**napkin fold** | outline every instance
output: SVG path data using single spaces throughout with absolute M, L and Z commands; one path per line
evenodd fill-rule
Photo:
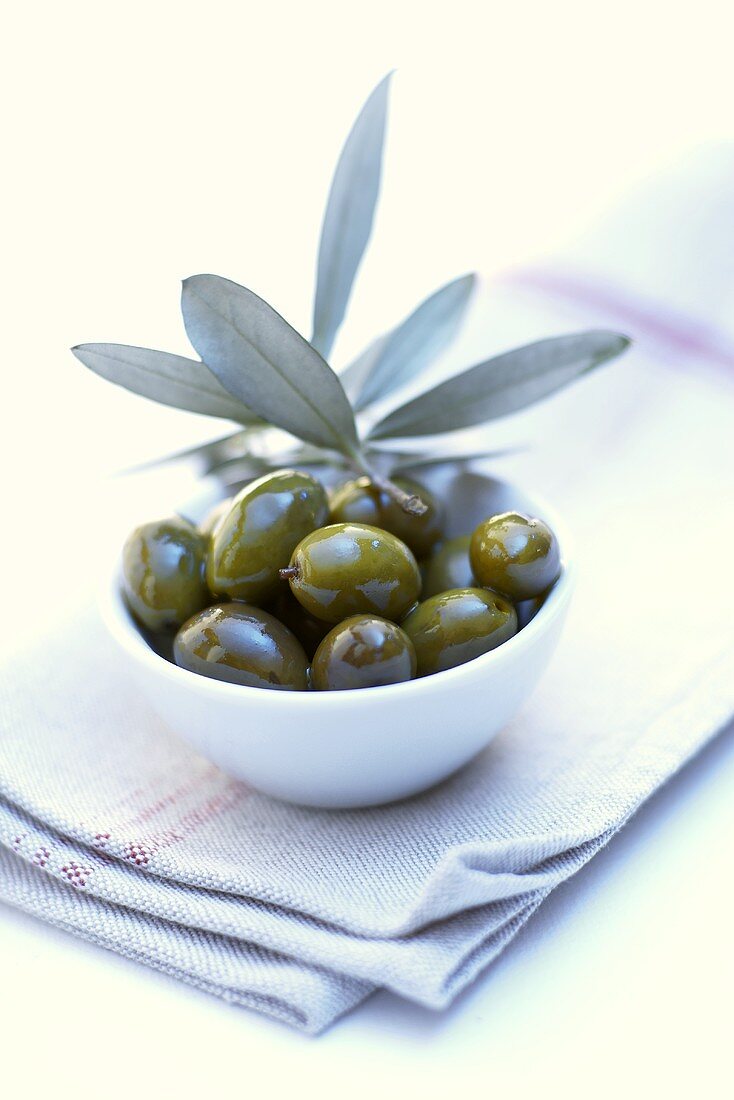
M 0 898 L 67 930 L 227 999 L 316 1033 L 381 986 L 432 1008 L 443 1008 L 505 947 L 547 895 L 591 858 L 649 795 L 729 721 L 734 710 L 734 600 L 723 575 L 734 526 L 734 379 L 723 370 L 669 362 L 643 331 L 636 351 L 546 408 L 523 415 L 523 429 L 540 450 L 508 457 L 491 469 L 547 491 L 575 534 L 581 577 L 565 635 L 541 686 L 519 715 L 478 759 L 433 791 L 391 806 L 357 811 L 321 811 L 280 804 L 227 777 L 178 740 L 135 693 L 89 599 L 57 616 L 42 598 L 33 603 L 36 628 L 25 640 L 5 639 L 0 660 Z M 559 304 L 528 284 L 521 320 L 527 339 L 559 325 Z M 496 340 L 518 307 L 516 287 L 496 291 Z M 587 304 L 570 301 L 563 308 L 583 325 Z

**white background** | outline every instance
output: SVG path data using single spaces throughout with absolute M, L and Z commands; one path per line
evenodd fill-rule
M 338 355 L 347 355 L 448 278 L 475 267 L 487 275 L 563 246 L 632 186 L 690 149 L 731 139 L 731 30 L 726 3 L 461 3 L 284 3 L 265 6 L 246 3 L 78 3 L 21 5 L 5 20 L 0 77 L 4 107 L 3 376 L 0 436 L 6 525 L 3 564 L 17 603 L 29 578 L 23 563 L 29 532 L 53 561 L 53 538 L 67 539 L 100 474 L 221 431 L 215 423 L 148 405 L 87 375 L 66 351 L 72 343 L 104 339 L 188 352 L 178 312 L 179 280 L 198 271 L 213 271 L 249 285 L 305 331 L 308 323 L 319 221 L 338 149 L 364 96 L 386 70 L 396 67 L 381 208 Z M 427 1095 L 511 1086 L 515 1095 L 729 1095 L 727 990 L 733 978 L 729 892 L 721 868 L 720 838 L 732 836 L 734 749 L 730 737 L 715 745 L 652 803 L 577 880 L 560 889 L 490 973 L 441 1018 L 381 996 L 316 1042 L 208 999 L 12 912 L 0 913 L 0 1094 L 14 1096 L 188 1096 L 295 1091 L 333 1096 L 370 1090 L 403 1095 L 411 1081 Z

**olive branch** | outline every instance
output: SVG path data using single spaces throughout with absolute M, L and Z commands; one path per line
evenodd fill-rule
M 468 368 L 374 420 L 371 407 L 416 378 L 449 346 L 461 327 L 477 279 L 472 273 L 453 280 L 432 294 L 392 330 L 377 337 L 354 361 L 337 373 L 328 362 L 336 336 L 344 320 L 357 273 L 371 233 L 380 188 L 390 74 L 373 90 L 354 124 L 341 153 L 331 185 L 321 231 L 311 337 L 309 341 L 252 290 L 217 275 L 199 274 L 184 280 L 181 302 L 185 331 L 199 359 L 119 344 L 86 343 L 71 349 L 84 365 L 105 379 L 159 403 L 234 422 L 239 428 L 222 438 L 157 461 L 196 455 L 204 469 L 229 485 L 286 464 L 343 466 L 368 476 L 409 511 L 419 515 L 425 508 L 391 481 L 391 475 L 437 462 L 497 454 L 489 450 L 435 454 L 429 442 L 433 437 L 503 417 L 543 399 L 625 351 L 631 341 L 612 331 L 588 331 L 546 339 L 497 355 Z M 423 439 L 424 451 L 402 451 L 395 440 Z

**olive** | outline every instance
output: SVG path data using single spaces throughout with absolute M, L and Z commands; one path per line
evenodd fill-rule
M 144 627 L 141 627 L 141 634 L 148 645 L 159 656 L 172 663 L 174 662 L 173 650 L 174 636 L 173 628 L 163 631 L 151 631 Z
M 268 608 L 277 619 L 290 629 L 300 642 L 308 656 L 312 658 L 322 640 L 331 628 L 331 624 L 316 618 L 305 609 L 294 596 L 289 586 L 281 583 L 281 591 L 273 604 Z
M 372 526 L 346 523 L 327 526 L 306 536 L 295 549 L 288 569 L 282 572 L 289 580 L 293 593 L 305 609 L 317 618 L 333 624 L 355 614 L 376 614 L 395 621 L 417 600 L 421 586 L 420 573 L 413 554 L 405 544 L 392 534 Z
M 336 490 L 330 498 L 331 522 L 336 523 L 355 523 L 372 525 L 392 533 L 405 542 L 418 558 L 428 554 L 442 536 L 442 509 L 438 501 L 427 489 L 410 479 L 398 477 L 394 479 L 396 485 L 411 496 L 418 496 L 428 509 L 420 516 L 409 514 L 383 490 L 375 488 L 367 476 L 347 483 Z
M 285 690 L 306 690 L 308 686 L 308 661 L 302 647 L 292 632 L 269 613 L 244 603 L 222 603 L 207 608 L 192 617 L 179 629 L 174 641 L 174 658 L 177 665 L 194 673 L 240 685 Z
M 463 588 L 441 593 L 422 602 L 402 623 L 402 628 L 412 640 L 416 652 L 419 676 L 431 674 L 465 663 L 502 644 L 517 632 L 517 616 L 512 604 L 493 592 L 477 588 Z
M 123 586 L 127 603 L 138 620 L 150 630 L 157 631 L 170 627 L 177 627 L 210 601 L 204 576 L 208 539 L 189 522 L 179 517 L 146 523 L 135 529 L 126 540 L 123 550 Z
M 200 531 L 206 535 L 213 535 L 214 532 L 219 522 L 227 513 L 230 509 L 233 502 L 233 498 L 225 498 L 212 508 L 198 526 Z
M 470 548 L 470 561 L 473 572 L 480 585 L 488 587 L 516 601 L 530 599 L 546 591 L 556 580 L 560 571 L 560 554 L 557 539 L 551 530 L 542 520 L 519 513 L 509 512 L 493 516 L 480 523 L 473 533 Z
M 523 629 L 536 616 L 545 601 L 542 595 L 529 600 L 521 601 L 515 604 L 518 620 L 518 628 Z
M 207 566 L 207 581 L 212 594 L 264 605 L 276 596 L 280 587 L 278 571 L 287 565 L 294 549 L 304 536 L 327 521 L 328 511 L 327 495 L 321 484 L 308 474 L 291 470 L 283 470 L 265 476 L 246 486 L 234 499 L 228 512 L 219 522 L 213 535 Z
M 371 687 L 396 683 L 412 679 L 416 671 L 416 655 L 412 642 L 400 627 L 380 617 L 371 615 L 356 615 L 348 618 L 333 628 L 319 645 L 312 663 L 312 684 L 316 690 L 339 690 Z
M 474 587 L 476 583 L 469 560 L 470 535 L 451 538 L 435 549 L 431 556 L 423 564 L 423 597 L 427 598 L 455 588 Z

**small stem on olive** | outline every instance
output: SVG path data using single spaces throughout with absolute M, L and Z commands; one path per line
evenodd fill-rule
M 367 476 L 375 487 L 380 491 L 385 493 L 392 499 L 409 515 L 418 516 L 424 515 L 427 511 L 427 505 L 415 494 L 408 494 L 391 480 L 376 473 L 360 451 L 355 449 L 349 456 L 354 467 L 357 471 Z
M 284 580 L 297 579 L 300 575 L 300 570 L 297 564 L 279 570 L 279 577 Z
M 426 514 L 427 506 L 418 495 L 407 493 L 389 479 L 369 473 L 370 479 L 375 487 L 389 496 L 409 515 L 420 516 Z

